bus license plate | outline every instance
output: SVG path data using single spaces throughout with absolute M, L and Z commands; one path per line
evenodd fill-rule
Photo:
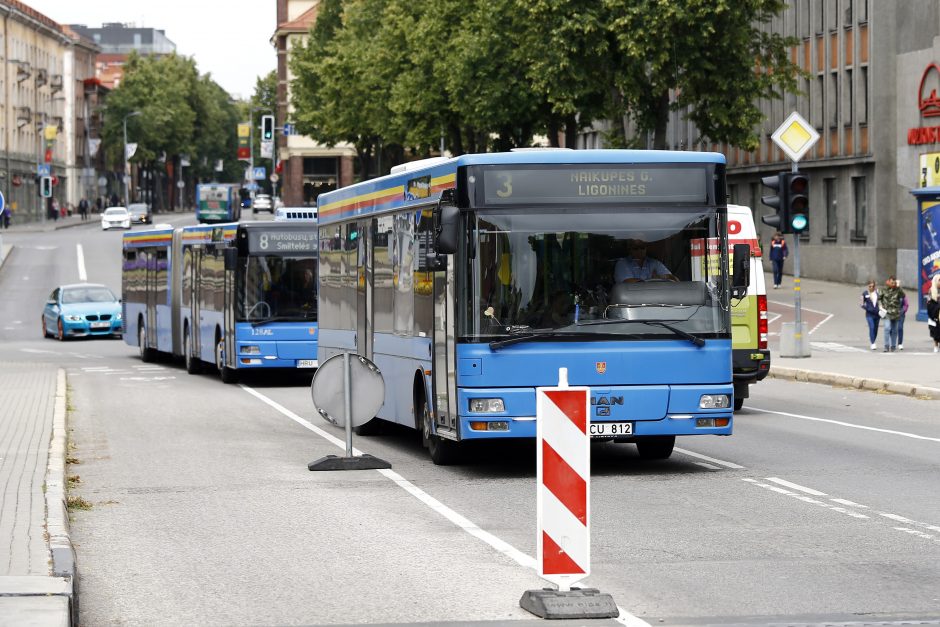
M 90 323 L 90 327 L 94 329 L 109 328 L 110 326 L 110 322 L 107 322 L 103 321 L 101 322 L 92 322 Z
M 592 422 L 590 425 L 590 433 L 591 437 L 598 438 L 629 436 L 633 434 L 633 422 Z
M 297 360 L 297 368 L 318 368 L 318 360 Z

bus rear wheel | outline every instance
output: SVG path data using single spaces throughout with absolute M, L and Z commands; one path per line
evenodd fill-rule
M 192 349 L 191 335 L 187 327 L 187 329 L 183 337 L 184 346 L 183 347 L 185 364 L 187 373 L 192 375 L 199 374 L 201 370 L 201 365 L 197 359 L 193 357 Z
M 236 383 L 238 378 L 235 370 L 224 365 L 224 343 L 222 339 L 218 337 L 216 344 L 215 359 L 217 368 L 221 379 L 223 383 L 228 384 Z
M 643 460 L 659 460 L 669 458 L 672 454 L 675 442 L 675 436 L 650 436 L 636 439 L 636 444 L 639 455 Z
M 423 393 L 417 392 L 415 399 L 415 411 L 420 417 L 420 426 L 423 446 L 427 448 L 432 461 L 436 465 L 451 465 L 459 462 L 461 457 L 461 448 L 459 443 L 442 438 L 433 433 L 433 416 Z
M 138 322 L 138 332 L 137 337 L 138 341 L 139 355 L 142 362 L 153 362 L 155 358 L 154 350 L 146 346 L 146 325 L 142 319 Z

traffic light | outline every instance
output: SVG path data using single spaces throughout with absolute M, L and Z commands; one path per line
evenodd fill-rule
M 789 172 L 782 172 L 775 175 L 762 177 L 762 184 L 770 189 L 774 194 L 761 197 L 762 203 L 774 209 L 775 213 L 771 215 L 765 215 L 760 218 L 764 223 L 784 233 L 788 233 L 789 221 L 787 212 L 790 207 L 788 197 L 789 189 L 788 182 Z
M 274 117 L 271 115 L 264 115 L 262 118 L 262 141 L 268 141 L 273 140 L 274 136 Z
M 790 173 L 788 177 L 787 210 L 788 223 L 791 233 L 800 234 L 809 228 L 808 206 L 809 184 L 808 176 L 801 173 Z
M 42 176 L 40 178 L 39 193 L 40 197 L 47 198 L 52 196 L 52 176 Z

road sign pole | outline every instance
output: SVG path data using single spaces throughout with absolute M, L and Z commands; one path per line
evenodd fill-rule
M 794 243 L 794 298 L 796 333 L 797 346 L 802 345 L 801 292 L 801 282 L 800 265 L 801 261 L 800 252 L 800 234 L 795 232 Z M 794 161 L 792 164 L 792 173 L 798 173 L 798 163 Z

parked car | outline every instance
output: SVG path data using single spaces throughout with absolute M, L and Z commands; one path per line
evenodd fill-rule
M 131 217 L 126 208 L 122 207 L 110 207 L 104 211 L 101 217 L 101 226 L 103 230 L 107 230 L 113 227 L 117 227 L 127 229 L 131 229 Z
M 272 213 L 274 212 L 273 203 L 271 196 L 266 194 L 259 194 L 256 195 L 252 204 L 252 213 L 257 213 L 260 211 L 266 211 Z
M 70 337 L 79 337 L 108 335 L 120 338 L 123 334 L 122 303 L 107 286 L 93 283 L 63 285 L 55 288 L 50 294 L 44 306 L 42 314 L 42 332 L 44 337 L 55 337 L 60 340 Z
M 132 223 L 152 224 L 152 211 L 150 205 L 143 203 L 133 203 L 128 206 L 128 213 L 130 214 Z

